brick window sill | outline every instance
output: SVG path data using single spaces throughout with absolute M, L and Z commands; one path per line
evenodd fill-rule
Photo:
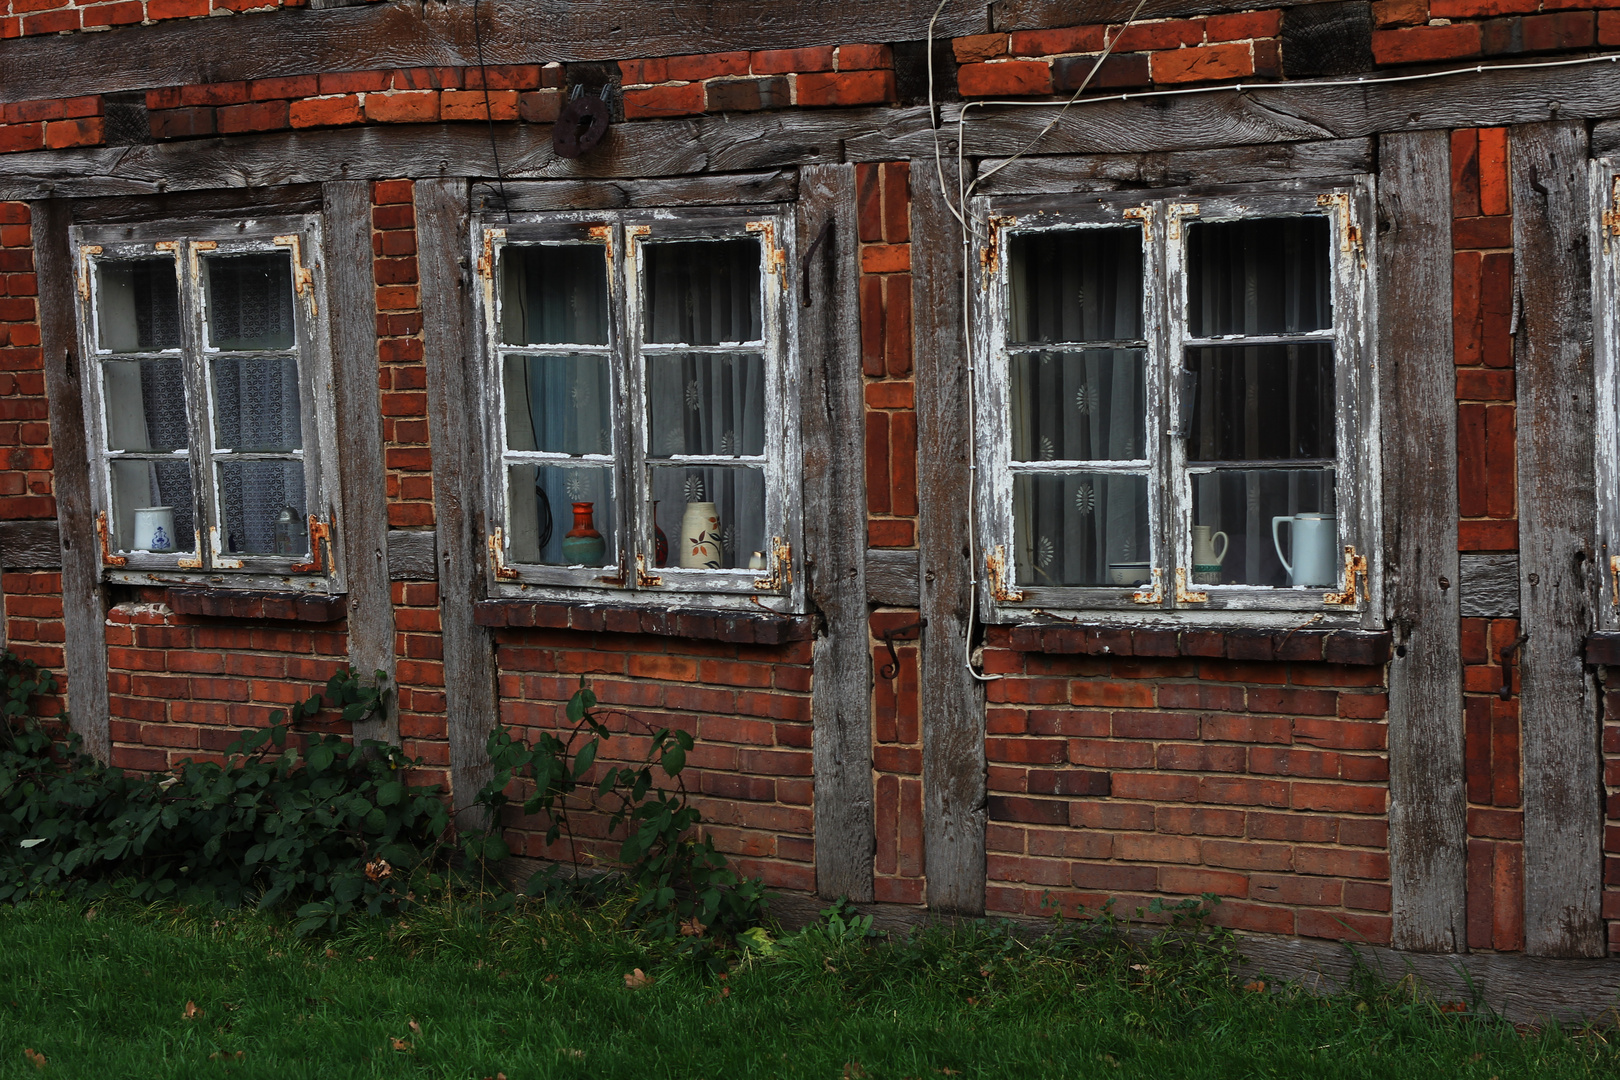
M 488 599 L 474 603 L 474 619 L 478 625 L 495 628 L 532 628 L 569 629 L 586 632 L 634 633 L 738 643 L 774 645 L 810 639 L 813 621 L 811 616 L 688 610 L 672 611 L 598 605 L 581 605 L 521 600 Z
M 229 589 L 199 589 L 171 588 L 167 591 L 167 604 L 177 614 L 223 618 L 329 623 L 344 619 L 347 611 L 346 595 L 307 594 Z
M 1320 662 L 1367 666 L 1383 665 L 1390 660 L 1392 636 L 1390 631 L 1229 629 L 1144 629 L 1095 624 L 1018 624 L 1009 629 L 1009 647 L 1015 651 L 1057 654 L 1218 658 L 1238 660 Z

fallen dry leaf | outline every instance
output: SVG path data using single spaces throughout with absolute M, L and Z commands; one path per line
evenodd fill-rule
M 325 957 L 334 959 L 337 958 L 337 954 L 332 948 L 327 948 L 325 951 Z
M 624 976 L 626 987 L 632 989 L 640 989 L 651 985 L 656 981 L 651 977 L 645 974 L 642 969 L 637 968 Z
M 1244 990 L 1253 993 L 1260 993 L 1266 991 L 1266 983 L 1263 981 L 1252 981 L 1244 984 Z
M 392 1038 L 391 1041 L 393 1049 L 397 1051 L 407 1051 L 411 1050 L 411 1043 L 407 1040 L 400 1038 Z
M 409 1029 L 414 1033 L 420 1034 L 421 1029 L 418 1023 L 413 1019 L 408 1022 Z
M 681 922 L 679 928 L 681 937 L 700 937 L 704 935 L 706 928 L 697 917 L 693 916 L 689 919 Z
M 42 1070 L 46 1067 L 47 1061 L 44 1055 L 30 1048 L 25 1048 L 23 1052 L 26 1059 L 37 1069 Z
M 182 1014 L 184 1019 L 196 1019 L 205 1015 L 204 1011 L 196 1005 L 194 1001 L 188 1000 Z

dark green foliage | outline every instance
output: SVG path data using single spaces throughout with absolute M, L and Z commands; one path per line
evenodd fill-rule
M 516 777 L 533 782 L 533 793 L 521 803 L 524 814 L 545 816 L 547 844 L 567 835 L 572 850 L 570 798 L 608 816 L 609 835 L 620 837 L 620 879 L 631 887 L 636 898 L 630 915 L 659 937 L 687 936 L 698 949 L 698 925 L 733 933 L 759 921 L 767 901 L 761 880 L 741 880 L 707 835 L 694 836 L 702 817 L 689 801 L 682 774 L 694 741 L 689 732 L 666 728 L 649 731 L 650 745 L 641 764 L 607 767 L 593 786 L 583 784 L 612 733 L 598 718 L 596 696 L 583 682 L 566 706 L 566 718 L 574 725 L 564 740 L 546 731 L 532 745 L 514 739 L 501 727 L 491 733 L 487 748 L 495 771 L 477 799 L 498 823 L 500 809 L 511 802 L 505 791 Z M 616 885 L 612 876 L 581 880 L 577 855 L 568 874 L 556 865 L 534 876 L 527 887 L 531 894 L 587 893 Z M 493 835 L 469 840 L 468 854 L 488 858 L 505 857 L 506 845 Z
M 110 894 L 146 901 L 173 898 L 226 905 L 300 903 L 301 931 L 333 926 L 350 913 L 394 911 L 407 904 L 410 876 L 431 858 L 450 821 L 437 787 L 412 787 L 402 771 L 416 764 L 395 748 L 369 741 L 356 747 L 331 734 L 305 737 L 302 755 L 289 741 L 289 724 L 316 718 L 325 704 L 340 709 L 345 720 L 363 720 L 381 707 L 380 691 L 342 670 L 320 692 L 291 708 L 291 718 L 277 710 L 268 729 L 243 732 L 220 763 L 185 761 L 170 773 L 134 774 L 102 764 L 80 750 L 77 736 L 53 732 L 31 712 L 31 699 L 55 689 L 50 675 L 8 653 L 0 660 L 6 675 L 5 723 L 0 726 L 0 902 L 59 895 L 92 898 Z

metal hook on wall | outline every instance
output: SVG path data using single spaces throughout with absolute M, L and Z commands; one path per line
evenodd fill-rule
M 894 646 L 895 640 L 908 641 L 918 640 L 921 631 L 927 627 L 927 618 L 922 618 L 917 622 L 900 627 L 885 630 L 879 636 L 888 651 L 890 661 L 879 668 L 878 674 L 885 679 L 892 680 L 897 677 L 899 670 L 899 659 Z

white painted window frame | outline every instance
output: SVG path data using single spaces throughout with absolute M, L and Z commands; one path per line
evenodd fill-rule
M 483 345 L 483 435 L 491 596 L 554 602 L 597 603 L 665 609 L 803 612 L 806 597 L 797 554 L 802 551 L 802 458 L 799 435 L 800 362 L 796 342 L 796 309 L 791 300 L 792 208 L 772 205 L 734 209 L 531 212 L 474 217 L 471 240 L 478 274 L 477 333 Z M 695 350 L 668 344 L 648 345 L 641 340 L 645 245 L 666 241 L 749 238 L 760 242 L 762 339 L 753 343 L 764 356 L 766 375 L 765 453 L 756 457 L 677 457 L 672 464 L 759 465 L 764 473 L 767 569 L 698 570 L 656 565 L 654 527 L 648 497 L 649 425 L 646 397 L 646 358 L 654 353 Z M 510 346 L 501 342 L 500 258 L 507 248 L 534 244 L 594 245 L 601 249 L 608 270 L 610 326 L 607 346 Z M 512 554 L 506 471 L 510 464 L 552 462 L 603 464 L 613 470 L 617 564 L 600 567 L 546 565 L 516 562 Z M 502 358 L 507 354 L 533 354 L 538 349 L 598 353 L 611 357 L 612 453 L 584 456 L 508 449 Z M 669 534 L 670 562 L 676 561 L 678 537 Z M 553 507 L 555 527 L 564 527 L 560 513 Z
M 344 578 L 336 536 L 343 522 L 334 464 L 337 460 L 332 358 L 326 311 L 321 221 L 316 214 L 287 217 L 155 222 L 116 226 L 74 226 L 69 237 L 75 260 L 78 332 L 85 426 L 90 450 L 93 511 L 97 516 L 104 579 L 129 584 L 185 585 L 324 594 L 343 592 Z M 126 453 L 108 448 L 108 415 L 102 364 L 110 359 L 177 358 L 182 362 L 189 448 L 171 456 L 187 460 L 192 481 L 194 548 L 191 552 L 161 553 L 118 549 L 112 530 L 111 462 Z M 215 445 L 214 398 L 209 366 L 214 357 L 241 352 L 292 355 L 297 359 L 303 448 L 285 453 L 242 453 Z M 205 256 L 270 252 L 288 255 L 293 273 L 295 344 L 291 350 L 222 350 L 208 345 L 206 299 L 200 260 Z M 302 524 L 310 546 L 300 555 L 235 555 L 223 549 L 218 464 L 257 459 L 295 460 L 303 463 L 307 517 Z M 98 262 L 153 257 L 174 259 L 180 308 L 182 347 L 152 354 L 101 349 L 97 330 Z
M 976 388 L 978 536 L 980 600 L 989 622 L 1019 622 L 1038 612 L 1077 620 L 1129 624 L 1378 627 L 1384 614 L 1370 598 L 1381 595 L 1379 418 L 1375 372 L 1375 270 L 1371 178 L 1329 183 L 1291 181 L 1233 189 L 1148 191 L 982 196 L 973 202 L 974 218 L 983 225 L 970 303 Z M 1328 216 L 1334 235 L 1332 276 L 1333 328 L 1336 385 L 1336 485 L 1340 548 L 1350 548 L 1339 585 L 1334 589 L 1193 584 L 1191 569 L 1192 488 L 1184 441 L 1177 433 L 1183 389 L 1178 373 L 1189 337 L 1186 332 L 1185 222 L 1304 215 Z M 1147 442 L 1156 452 L 1129 463 L 1053 462 L 1042 467 L 1148 473 L 1153 584 L 1140 588 L 1019 586 L 1015 578 L 1008 347 L 1008 239 L 1013 232 L 1136 224 L 1144 237 L 1144 331 L 1147 336 Z

